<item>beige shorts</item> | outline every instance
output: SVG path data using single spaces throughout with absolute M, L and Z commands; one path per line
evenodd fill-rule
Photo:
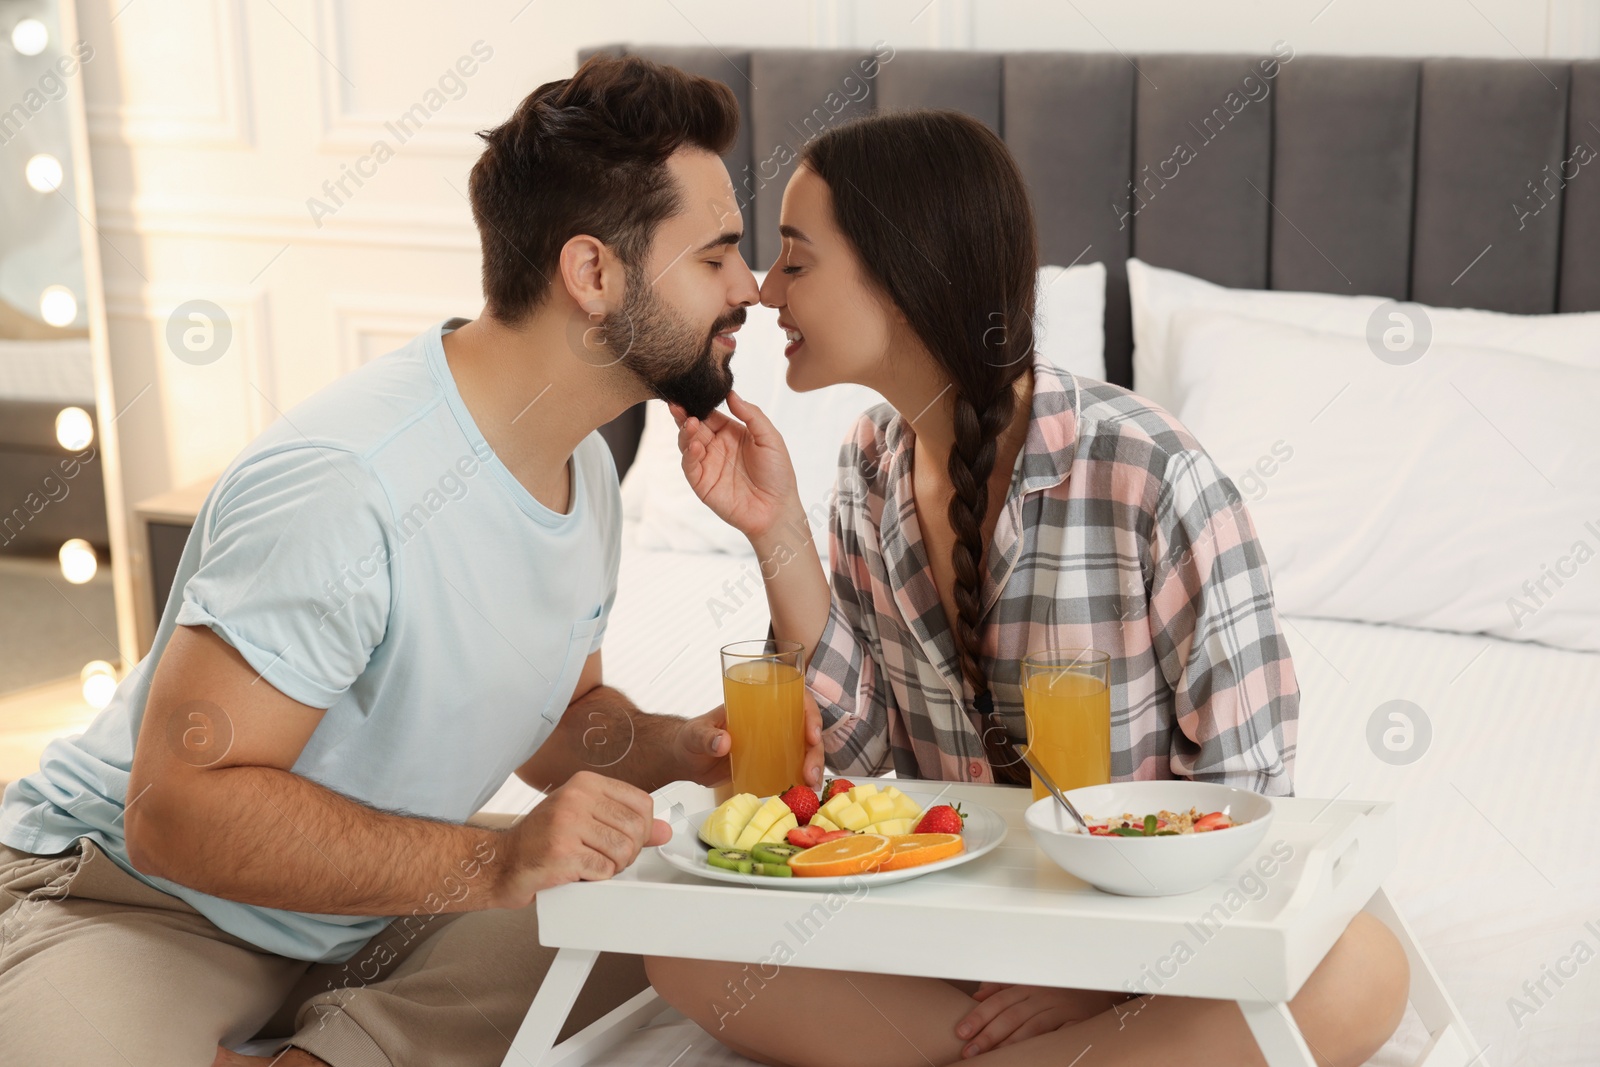
M 556 953 L 538 944 L 536 907 L 396 919 L 345 963 L 314 964 L 265 952 L 219 929 L 183 900 L 149 887 L 124 871 L 88 838 L 56 855 L 32 855 L 0 845 L 0 1055 L 7 1067 L 210 1067 L 219 1044 L 231 1048 L 251 1039 L 274 1039 L 306 1049 L 335 1067 L 498 1066 Z M 563 1039 L 648 986 L 639 956 L 602 953 L 563 1033 Z

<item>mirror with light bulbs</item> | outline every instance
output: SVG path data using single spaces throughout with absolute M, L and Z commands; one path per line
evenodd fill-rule
M 108 519 L 107 486 L 116 484 L 104 434 L 110 423 L 110 389 L 80 69 L 90 47 L 77 38 L 71 0 L 0 0 L 0 383 L 0 695 L 74 679 L 91 705 L 109 696 L 121 657 L 117 592 L 123 538 Z

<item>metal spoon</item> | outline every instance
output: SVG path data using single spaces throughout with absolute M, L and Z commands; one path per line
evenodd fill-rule
M 1032 771 L 1047 788 L 1057 801 L 1064 807 L 1086 834 L 1089 830 L 1085 820 L 1037 760 L 1033 758 L 1027 748 L 1022 748 L 1021 753 L 1024 760 Z

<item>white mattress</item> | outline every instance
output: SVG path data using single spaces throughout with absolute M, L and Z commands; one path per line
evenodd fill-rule
M 1388 888 L 1487 1054 L 1480 1064 L 1594 1067 L 1600 1056 L 1600 851 L 1593 842 L 1594 809 L 1600 798 L 1594 755 L 1600 751 L 1600 656 L 1495 639 L 1292 616 L 1284 621 L 1302 691 L 1297 779 L 1298 796 L 1396 800 L 1401 808 L 1402 856 Z M 728 641 L 764 636 L 768 618 L 752 558 L 641 551 L 626 549 L 618 597 L 605 644 L 606 677 L 649 711 L 696 714 L 721 702 L 716 649 Z M 606 1062 L 619 1065 L 749 1064 L 673 1013 L 635 1036 Z M 1395 699 L 1412 700 L 1431 720 L 1432 740 L 1423 757 L 1406 767 L 1385 763 L 1367 746 L 1367 721 L 1379 704 Z M 1541 978 L 1582 941 L 1595 958 L 1536 1003 L 1522 987 Z M 1372 1065 L 1395 1067 L 1412 1063 L 1427 1037 L 1413 1013 Z M 523 810 L 535 793 L 516 782 L 496 798 L 501 810 Z M 1518 996 L 1535 1012 L 1515 1021 L 1507 1004 Z
M 0 399 L 57 402 L 92 406 L 96 402 L 89 342 L 85 339 L 27 341 L 0 339 Z

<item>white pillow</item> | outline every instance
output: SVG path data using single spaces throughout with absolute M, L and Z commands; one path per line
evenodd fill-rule
M 1102 262 L 1065 267 L 1050 265 L 1040 268 L 1036 312 L 1036 347 L 1058 367 L 1077 375 L 1105 381 L 1104 320 L 1106 269 Z
M 1500 636 L 1600 652 L 1600 459 L 1590 427 L 1600 406 L 1600 372 L 1498 349 L 1439 344 L 1410 364 L 1395 365 L 1376 358 L 1363 337 L 1343 336 L 1191 307 L 1171 317 L 1169 337 L 1174 413 L 1229 476 L 1244 498 L 1268 560 L 1280 612 Z
M 1279 291 L 1230 289 L 1177 271 L 1157 268 L 1131 258 L 1127 264 L 1133 327 L 1133 389 L 1173 412 L 1171 318 L 1184 308 L 1199 307 L 1351 337 L 1371 338 L 1374 347 L 1386 347 L 1397 362 L 1432 345 L 1472 345 L 1543 357 L 1600 370 L 1600 312 L 1551 315 L 1516 315 L 1470 309 L 1444 309 L 1374 297 Z
M 777 310 L 758 305 L 749 308 L 732 363 L 738 394 L 763 408 L 783 436 L 796 470 L 797 486 L 823 556 L 827 550 L 827 524 L 840 447 L 862 412 L 883 401 L 875 391 L 849 382 L 799 394 L 785 385 L 784 335 L 777 325 Z M 650 401 L 638 453 L 622 484 L 625 515 L 639 518 L 635 542 L 640 548 L 751 554 L 747 540 L 716 517 L 697 499 L 682 475 L 676 427 L 663 401 Z M 1065 370 L 1103 380 L 1104 264 L 1095 263 L 1063 268 L 1048 265 L 1039 271 L 1038 348 Z M 766 272 L 755 272 L 759 285 Z

